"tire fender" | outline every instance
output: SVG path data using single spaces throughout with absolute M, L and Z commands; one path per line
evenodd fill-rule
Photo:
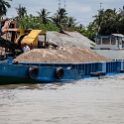
M 31 79 L 35 80 L 39 75 L 39 70 L 37 66 L 31 66 L 28 70 L 28 75 Z
M 62 67 L 58 67 L 57 69 L 56 67 L 55 74 L 55 78 L 58 79 L 62 79 L 64 75 L 64 69 Z

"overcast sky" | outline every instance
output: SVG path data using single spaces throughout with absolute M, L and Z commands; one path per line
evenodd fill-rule
M 51 15 L 54 15 L 59 6 L 58 4 L 61 3 L 61 8 L 64 8 L 64 5 L 66 5 L 66 9 L 68 14 L 68 16 L 75 17 L 79 23 L 84 24 L 82 25 L 87 26 L 91 21 L 92 23 L 93 19 L 92 17 L 97 14 L 99 9 L 100 9 L 100 3 L 102 3 L 101 6 L 101 8 L 107 9 L 109 8 L 113 9 L 116 8 L 118 10 L 124 6 L 124 1 L 122 0 L 43 0 L 13 0 L 13 2 L 10 2 L 11 6 L 11 7 L 9 10 L 8 8 L 7 17 L 11 18 L 17 15 L 16 9 L 14 9 L 19 7 L 19 4 L 21 4 L 21 6 L 26 7 L 28 15 L 29 14 L 38 15 L 36 11 L 41 11 L 39 10 L 43 8 L 47 9 L 48 12 L 51 12 Z

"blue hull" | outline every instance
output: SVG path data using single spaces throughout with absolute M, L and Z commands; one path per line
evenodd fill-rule
M 54 66 L 49 64 L 48 65 L 32 63 L 20 63 L 14 64 L 6 62 L 0 62 L 0 84 L 10 84 L 15 83 L 13 84 L 18 83 L 41 83 L 58 82 L 69 82 L 75 80 L 77 80 L 83 78 L 79 75 L 77 70 L 74 70 L 68 69 L 64 67 L 63 66 L 64 73 L 63 77 L 59 78 L 61 79 L 56 78 L 55 73 L 57 67 L 60 67 L 60 65 L 56 65 L 56 63 Z M 38 68 L 38 72 L 39 72 L 37 76 L 38 77 L 33 78 L 29 75 L 29 71 L 30 67 L 31 67 L 34 66 Z M 62 68 L 62 65 L 61 66 Z
M 76 64 L 70 63 L 17 63 L 13 64 L 12 61 L 7 60 L 5 61 L 0 62 L 0 84 L 25 83 L 38 83 L 65 82 L 70 82 L 72 81 L 81 79 L 85 77 L 96 77 L 103 76 L 110 73 L 117 73 L 124 72 L 124 62 L 122 61 L 103 62 L 84 63 L 74 63 Z M 58 70 L 59 69 L 61 70 Z

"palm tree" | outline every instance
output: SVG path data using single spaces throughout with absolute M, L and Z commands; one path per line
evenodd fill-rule
M 60 19 L 64 19 L 68 17 L 65 15 L 69 14 L 65 12 L 67 11 L 63 8 L 59 8 L 59 11 L 58 9 L 56 14 L 60 16 Z
M 65 30 L 73 31 L 74 30 L 79 30 L 81 28 L 79 26 L 75 26 L 79 23 L 75 21 L 77 20 L 73 17 L 69 17 L 68 16 L 67 21 L 65 25 Z
M 120 31 L 120 28 L 119 27 L 121 19 L 120 13 L 119 15 L 116 11 L 116 9 L 111 10 L 113 9 L 107 9 L 104 13 L 104 25 L 100 26 L 102 27 L 100 32 L 103 33 L 101 32 L 105 32 L 105 34 L 118 33 L 120 33 L 119 29 Z
M 120 23 L 121 21 L 121 23 L 119 28 L 121 33 L 124 34 L 124 27 L 123 29 L 124 25 L 124 5 L 122 9 L 119 9 L 119 12 L 121 13 L 119 13 L 121 17 Z
M 113 9 L 107 9 L 105 12 L 102 8 L 101 11 L 100 9 L 98 15 L 94 16 L 95 20 L 93 22 L 92 27 L 94 32 L 96 32 L 96 34 L 109 34 L 111 29 L 112 31 L 114 26 L 113 25 L 115 24 L 114 21 L 116 13 L 116 9 L 112 10 Z
M 124 5 L 122 9 L 119 8 L 119 11 L 122 16 L 124 16 Z
M 63 30 L 64 27 L 65 29 L 66 24 L 68 19 L 66 11 L 64 8 L 59 8 L 59 10 L 57 10 L 57 14 L 56 12 L 52 18 L 51 16 L 51 18 L 53 22 L 54 23 L 55 23 L 57 27 L 61 30 Z
M 25 7 L 21 7 L 21 6 L 20 4 L 18 9 L 17 7 L 16 9 L 18 16 L 20 19 L 27 15 L 27 11 Z
M 101 34 L 111 34 L 110 30 L 111 32 L 113 29 L 113 25 L 115 25 L 114 21 L 116 13 L 116 9 L 112 10 L 113 9 L 108 9 L 104 11 L 104 14 L 102 23 L 101 28 L 99 32 Z
M 18 8 L 15 8 L 17 12 L 18 16 L 16 17 L 15 18 L 15 19 L 17 23 L 17 27 L 21 27 L 22 23 L 21 25 L 21 20 L 27 15 L 27 11 L 25 7 L 21 7 L 21 6 L 20 4 Z
M 115 8 L 113 9 L 108 9 L 104 11 L 102 11 L 100 10 L 97 16 L 93 16 L 95 17 L 95 21 L 94 19 L 92 26 L 96 31 L 98 35 L 98 33 L 101 34 L 106 34 L 117 33 L 121 33 L 121 30 L 123 30 L 122 27 L 123 27 L 124 19 L 122 15 L 122 10 L 121 13 L 118 13 L 117 13 Z
M 49 23 L 50 21 L 50 17 L 47 16 L 51 13 L 49 12 L 47 12 L 47 10 L 43 8 L 44 9 L 40 10 L 40 12 L 37 11 L 38 14 L 41 19 L 42 23 L 45 25 Z
M 95 20 L 94 20 L 92 26 L 93 24 L 93 31 L 97 32 L 95 33 L 98 34 L 101 28 L 101 26 L 104 20 L 103 21 L 104 14 L 104 10 L 102 9 L 98 11 L 98 15 L 93 16 L 93 18 L 95 18 Z
M 9 4 L 10 3 L 6 1 L 13 1 L 11 0 L 0 0 L 0 18 L 2 15 L 6 15 L 7 9 L 8 8 L 9 8 L 12 6 Z
M 94 33 L 99 34 L 107 34 L 116 33 L 120 33 L 124 34 L 124 27 L 123 29 L 124 25 L 124 5 L 122 9 L 119 9 L 119 11 L 116 11 L 115 7 L 114 9 L 106 9 L 105 11 L 101 10 L 99 11 L 98 15 L 94 16 L 95 19 L 94 20 L 92 23 L 90 23 L 88 30 Z
M 60 23 L 60 19 L 59 15 L 53 15 L 55 16 L 51 17 L 52 20 L 55 25 L 61 30 L 62 29 L 62 25 Z
M 68 28 L 73 27 L 77 25 L 76 20 L 74 17 L 68 17 L 67 23 L 67 27 L 70 27 Z

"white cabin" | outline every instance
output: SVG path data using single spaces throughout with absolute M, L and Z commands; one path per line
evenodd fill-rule
M 96 36 L 96 40 L 95 41 L 96 45 L 94 49 L 93 47 L 93 51 L 94 51 L 101 55 L 106 57 L 107 58 L 117 60 L 117 59 L 122 60 L 124 60 L 124 35 L 120 34 L 114 34 L 106 36 L 100 35 Z
M 95 49 L 102 50 L 120 50 L 124 49 L 124 35 L 120 34 L 114 34 L 110 35 L 104 36 L 106 35 L 100 35 L 96 36 L 96 37 L 95 41 L 96 45 Z

